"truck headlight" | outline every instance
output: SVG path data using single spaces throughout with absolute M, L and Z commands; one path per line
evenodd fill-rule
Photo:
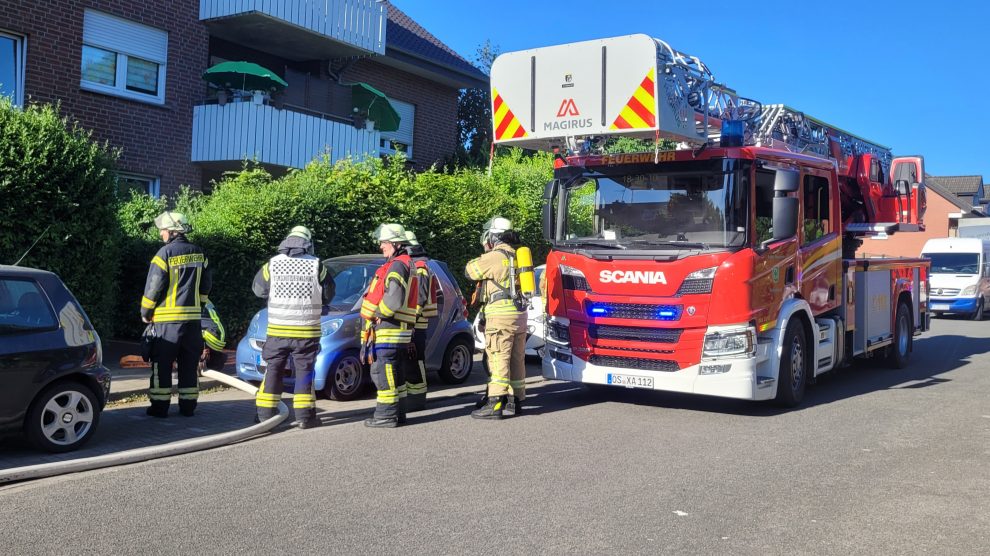
M 343 319 L 330 319 L 332 320 L 325 321 L 321 323 L 321 336 L 328 336 L 333 334 L 341 327 L 343 323 Z
M 706 294 L 711 293 L 715 275 L 718 267 L 710 267 L 693 272 L 686 277 L 679 288 L 676 295 L 695 294 Z
M 970 285 L 972 286 L 968 286 L 962 290 L 961 295 L 962 296 L 967 296 L 976 295 L 977 285 Z
M 559 265 L 558 268 L 562 277 L 562 283 L 563 289 L 570 290 L 591 292 L 590 287 L 584 274 L 581 270 L 565 265 Z
M 738 329 L 720 330 L 708 333 L 705 337 L 703 352 L 703 358 L 734 357 L 749 357 L 755 355 L 756 343 L 756 330 L 752 327 Z
M 553 342 L 563 345 L 569 345 L 570 341 L 568 322 L 554 319 L 547 322 L 547 328 L 548 338 Z

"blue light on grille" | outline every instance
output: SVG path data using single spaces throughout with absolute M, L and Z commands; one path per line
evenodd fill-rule
M 659 314 L 660 317 L 667 318 L 673 317 L 677 314 L 673 311 L 660 311 Z
M 607 310 L 605 308 L 601 307 L 594 307 L 594 305 L 591 309 L 591 313 L 594 315 L 605 315 L 607 314 Z

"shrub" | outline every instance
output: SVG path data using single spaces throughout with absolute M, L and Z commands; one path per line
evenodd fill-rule
M 102 336 L 108 339 L 114 332 L 114 309 L 117 292 L 117 271 L 119 231 L 116 216 L 117 204 L 114 163 L 117 153 L 106 145 L 93 142 L 90 133 L 58 115 L 58 107 L 35 105 L 22 109 L 14 108 L 8 99 L 0 96 L 0 262 L 7 264 L 17 261 L 36 239 L 41 238 L 20 264 L 58 273 L 79 300 Z

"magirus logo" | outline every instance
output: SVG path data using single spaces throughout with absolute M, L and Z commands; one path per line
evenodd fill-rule
M 547 122 L 543 125 L 544 131 L 552 131 L 567 130 L 583 128 L 592 126 L 593 122 L 590 117 L 585 119 L 571 119 L 559 121 Z M 557 118 L 580 116 L 580 112 L 572 97 L 563 99 L 556 115 Z
M 667 284 L 665 276 L 662 271 L 626 271 L 618 270 L 614 271 L 604 270 L 600 272 L 599 278 L 601 283 L 615 283 L 620 284 L 624 283 L 643 284 Z

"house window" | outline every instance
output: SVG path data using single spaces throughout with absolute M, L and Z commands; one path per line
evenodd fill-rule
M 86 9 L 84 19 L 81 87 L 87 90 L 164 105 L 164 96 L 167 53 L 167 32 L 158 29 L 96 11 Z
M 408 159 L 412 159 L 414 155 L 413 146 L 413 133 L 415 117 L 415 105 L 389 98 L 389 101 L 395 109 L 400 117 L 399 130 L 388 132 L 381 132 L 380 137 L 380 153 L 384 155 L 389 154 L 393 154 L 397 151 L 401 151 L 405 153 Z
M 160 196 L 160 181 L 157 177 L 128 174 L 118 174 L 117 179 L 117 186 L 120 197 L 125 200 L 129 199 L 132 191 L 140 193 L 145 193 L 157 198 Z
M 5 96 L 11 98 L 14 105 L 23 105 L 25 65 L 25 51 L 26 41 L 24 37 L 0 31 L 0 96 Z

